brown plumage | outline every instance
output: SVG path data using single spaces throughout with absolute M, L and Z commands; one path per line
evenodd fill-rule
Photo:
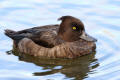
M 5 34 L 14 40 L 15 47 L 20 51 L 20 52 L 25 53 L 36 56 L 44 57 L 55 58 L 74 58 L 83 55 L 91 53 L 96 50 L 95 49 L 96 46 L 94 42 L 95 41 L 97 40 L 93 38 L 85 33 L 85 29 L 83 23 L 78 19 L 74 17 L 70 16 L 64 16 L 58 19 L 62 21 L 60 25 L 48 25 L 40 27 L 36 27 L 20 31 L 16 32 L 16 31 L 9 30 L 5 30 Z

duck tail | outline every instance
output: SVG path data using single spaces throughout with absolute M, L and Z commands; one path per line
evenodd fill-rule
M 18 42 L 22 39 L 26 37 L 26 35 L 24 34 L 20 34 L 17 32 L 12 30 L 6 29 L 4 33 L 6 33 L 4 34 L 13 40 L 17 42 Z
M 9 29 L 6 29 L 5 31 L 5 35 L 6 35 L 11 38 L 13 39 L 13 35 L 17 32 Z

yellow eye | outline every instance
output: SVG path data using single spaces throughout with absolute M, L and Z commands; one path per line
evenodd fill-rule
M 76 29 L 75 25 L 74 27 L 72 27 L 73 30 L 77 30 Z

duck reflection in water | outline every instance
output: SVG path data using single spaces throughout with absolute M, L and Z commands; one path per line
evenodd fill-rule
M 22 54 L 14 50 L 15 51 L 11 52 L 13 54 L 17 56 L 18 56 L 19 60 L 22 61 L 33 63 L 38 66 L 43 67 L 44 70 L 48 70 L 48 69 L 51 71 L 39 72 L 33 72 L 34 76 L 42 76 L 51 75 L 57 73 L 59 73 L 60 71 L 60 73 L 65 75 L 67 79 L 68 78 L 74 78 L 76 80 L 81 80 L 89 76 L 87 75 L 92 72 L 93 74 L 92 69 L 93 69 L 99 66 L 99 62 L 98 64 L 96 57 L 95 59 L 95 54 L 97 53 L 94 53 L 80 57 L 81 58 L 71 59 L 59 59 L 61 58 L 57 59 L 59 58 L 55 59 L 47 59 L 36 57 L 34 57 L 30 55 L 26 54 Z M 61 68 L 59 69 L 54 68 L 59 66 L 61 66 Z

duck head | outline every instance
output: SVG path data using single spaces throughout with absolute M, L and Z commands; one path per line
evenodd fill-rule
M 88 35 L 85 31 L 84 24 L 78 19 L 74 17 L 70 16 L 63 16 L 61 17 L 57 20 L 61 20 L 62 21 L 60 25 L 59 31 L 58 32 L 58 36 L 64 40 L 68 42 L 71 42 L 76 41 L 80 39 L 84 39 L 83 40 L 96 42 L 97 40 L 94 38 Z

